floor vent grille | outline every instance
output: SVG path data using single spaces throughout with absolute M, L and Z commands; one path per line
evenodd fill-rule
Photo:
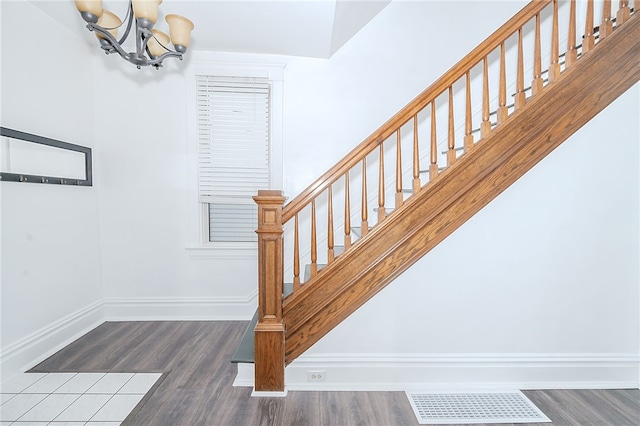
M 514 423 L 531 423 L 552 422 L 549 418 L 540 410 L 520 391 L 480 391 L 428 392 L 406 392 L 419 424 L 443 424 Z

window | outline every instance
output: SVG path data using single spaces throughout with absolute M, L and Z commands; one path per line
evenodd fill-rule
M 188 133 L 187 158 L 189 183 L 188 198 L 187 248 L 192 258 L 214 258 L 255 256 L 257 208 L 252 198 L 259 189 L 282 189 L 282 130 L 283 64 L 254 62 L 256 60 L 272 59 L 250 55 L 235 55 L 243 62 L 231 62 L 234 55 L 197 53 L 190 68 L 191 76 L 187 78 L 187 129 Z
M 209 242 L 231 242 L 256 241 L 257 207 L 252 198 L 261 189 L 269 189 L 270 83 L 267 78 L 249 77 L 220 77 L 204 75 L 196 75 L 198 142 L 199 201 L 208 205 L 209 230 L 208 235 Z

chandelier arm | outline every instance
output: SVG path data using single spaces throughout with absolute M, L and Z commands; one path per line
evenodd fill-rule
M 96 31 L 103 35 L 109 45 L 112 49 L 107 50 L 103 44 L 102 48 L 108 53 L 117 52 L 124 60 L 130 61 L 130 54 L 123 49 L 116 39 L 112 36 L 110 32 L 102 27 L 92 23 L 88 23 L 87 28 L 92 31 Z
M 151 59 L 151 55 L 148 48 L 148 43 L 150 38 L 154 37 L 153 33 L 148 29 L 141 26 L 137 26 L 136 31 L 136 53 L 138 61 L 129 61 L 138 65 L 152 65 L 151 60 L 144 56 L 144 54 L 146 51 Z M 140 63 L 140 61 L 144 61 L 144 63 Z
M 146 47 L 146 43 L 144 37 L 145 34 L 142 28 L 141 29 L 139 25 L 136 25 L 136 56 L 140 59 L 144 58 L 144 48 Z
M 122 45 L 123 43 L 127 38 L 130 32 L 134 16 L 132 3 L 131 0 L 129 3 L 129 7 L 127 13 L 127 15 L 125 19 L 127 19 L 127 26 L 125 31 L 123 35 L 119 41 L 118 42 L 119 45 Z
M 149 65 L 154 66 L 162 66 L 162 62 L 165 58 L 172 57 L 176 57 L 182 60 L 184 56 L 179 52 L 169 51 L 154 59 L 149 61 Z
M 162 47 L 166 52 L 174 52 L 169 48 L 167 47 L 162 43 L 158 39 L 152 32 L 150 38 L 154 38 L 158 45 Z M 153 61 L 154 57 L 148 47 L 148 41 L 147 39 L 147 44 L 145 47 L 146 52 Z M 180 53 L 181 54 L 185 52 L 180 52 L 178 48 L 176 53 Z

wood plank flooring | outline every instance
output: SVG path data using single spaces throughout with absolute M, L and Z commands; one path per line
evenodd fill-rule
M 249 322 L 106 322 L 35 367 L 31 371 L 54 372 L 73 371 L 90 372 L 166 372 L 165 378 L 148 398 L 125 421 L 124 425 L 211 426 L 295 425 L 340 426 L 360 425 L 373 426 L 418 425 L 404 392 L 325 392 L 291 391 L 286 398 L 250 398 L 251 389 L 231 387 L 236 373 L 236 366 L 229 361 Z M 560 390 L 528 391 L 524 393 L 557 425 L 585 425 L 640 426 L 640 390 L 630 390 Z

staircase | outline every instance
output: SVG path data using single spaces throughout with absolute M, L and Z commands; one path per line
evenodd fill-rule
M 258 252 L 259 272 L 258 313 L 247 336 L 254 339 L 255 391 L 284 391 L 284 368 L 464 223 L 640 79 L 640 21 L 627 2 L 602 1 L 602 22 L 594 23 L 594 0 L 587 1 L 585 17 L 577 17 L 575 1 L 534 0 L 287 205 L 281 191 L 261 191 L 254 199 L 258 205 Z M 576 29 L 578 21 L 584 21 L 584 35 Z M 560 55 L 560 39 L 567 51 Z M 548 30 L 550 37 L 541 36 Z

